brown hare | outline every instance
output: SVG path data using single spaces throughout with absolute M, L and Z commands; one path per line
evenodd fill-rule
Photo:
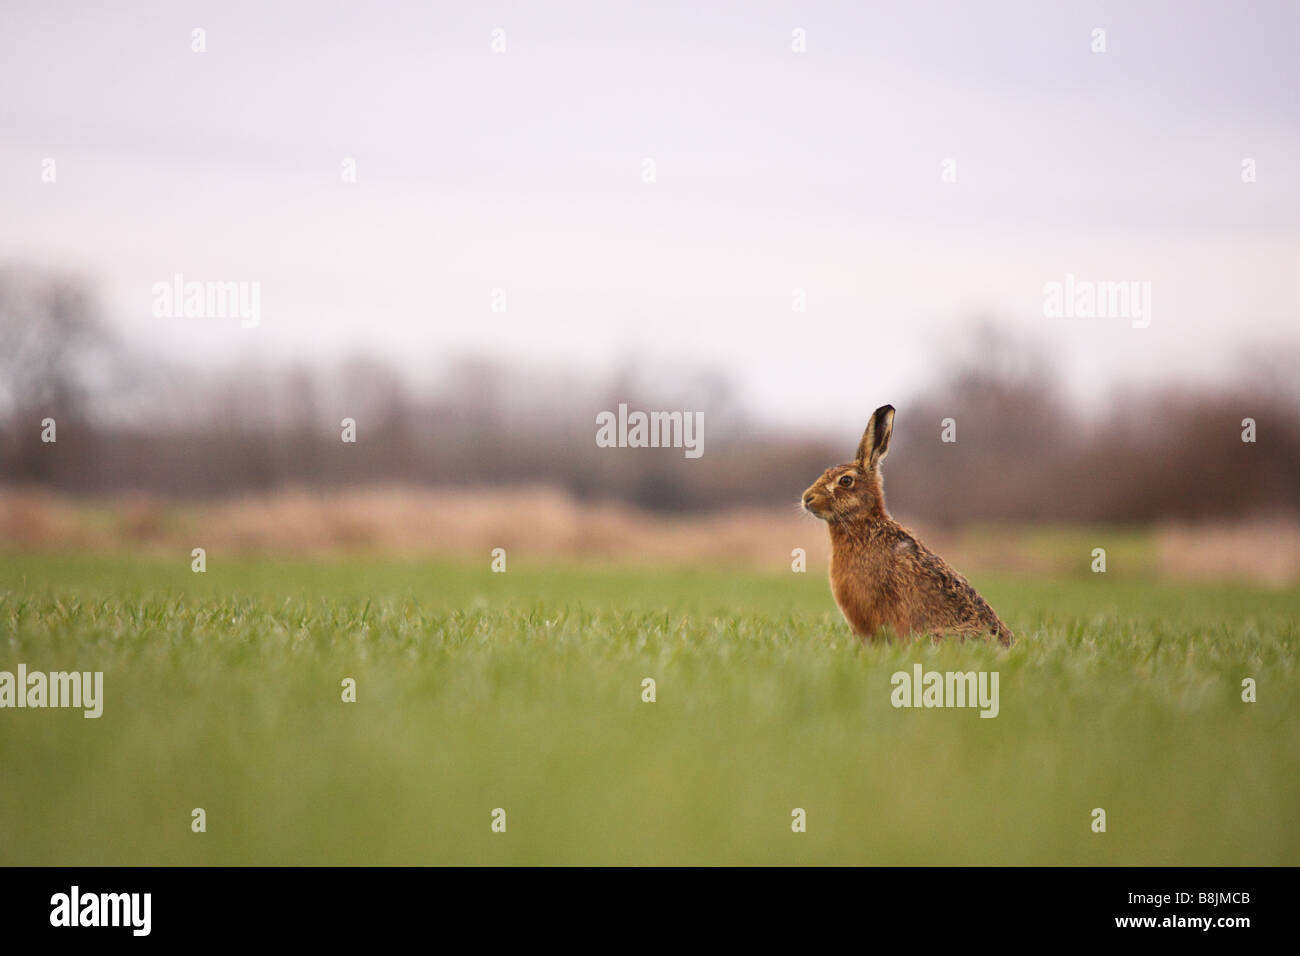
M 828 524 L 832 546 L 830 580 L 834 599 L 854 632 L 864 639 L 876 636 L 886 627 L 898 635 L 990 635 L 1009 646 L 1014 635 L 970 584 L 894 519 L 886 512 L 880 466 L 888 452 L 895 410 L 887 404 L 875 410 L 867 426 L 853 462 L 830 467 L 802 496 L 803 508 Z

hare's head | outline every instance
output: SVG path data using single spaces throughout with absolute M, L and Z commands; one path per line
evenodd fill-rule
M 895 410 L 891 405 L 884 405 L 874 412 L 863 434 L 854 462 L 829 467 L 802 495 L 802 507 L 815 516 L 828 522 L 857 521 L 886 515 L 880 464 L 887 455 Z

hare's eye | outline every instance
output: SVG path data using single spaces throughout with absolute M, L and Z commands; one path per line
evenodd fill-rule
M 839 480 L 839 484 L 844 487 L 849 487 L 853 484 L 853 480 L 852 476 L 847 474 L 842 476 Z

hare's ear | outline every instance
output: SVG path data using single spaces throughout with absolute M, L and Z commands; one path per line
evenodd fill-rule
M 869 471 L 887 456 L 895 411 L 892 405 L 885 405 L 877 409 L 873 414 L 865 430 L 857 451 L 856 461 L 864 470 Z

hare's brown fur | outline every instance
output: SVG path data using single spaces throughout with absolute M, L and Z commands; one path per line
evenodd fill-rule
M 833 597 L 856 635 L 871 639 L 887 628 L 899 635 L 990 635 L 1009 646 L 1014 635 L 973 587 L 913 534 L 890 517 L 885 507 L 880 465 L 888 451 L 894 413 L 892 406 L 883 406 L 874 413 L 859 446 L 856 461 L 829 468 L 803 495 L 803 508 L 828 523 L 832 546 L 830 578 Z

